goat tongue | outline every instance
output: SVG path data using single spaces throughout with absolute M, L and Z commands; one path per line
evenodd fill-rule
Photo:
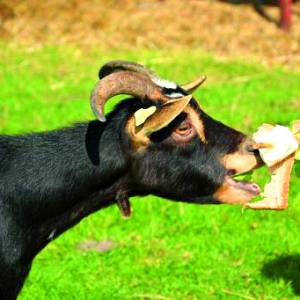
M 123 217 L 128 218 L 131 216 L 131 208 L 130 203 L 128 197 L 126 193 L 119 192 L 116 197 L 117 204 Z

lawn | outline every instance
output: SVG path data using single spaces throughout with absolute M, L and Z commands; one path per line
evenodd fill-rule
M 295 299 L 300 296 L 300 182 L 293 173 L 289 209 L 282 212 L 254 211 L 244 210 L 238 206 L 199 206 L 172 202 L 153 196 L 131 199 L 134 212 L 130 220 L 124 220 L 115 206 L 93 214 L 53 242 L 36 257 L 32 270 L 19 298 L 23 300 L 82 299 Z M 300 73 L 291 72 L 278 68 L 268 69 L 254 62 L 224 60 L 199 51 L 176 51 L 103 52 L 97 49 L 81 50 L 67 47 L 19 48 L 0 44 L 0 132 L 10 134 L 53 129 L 93 118 L 89 105 L 89 94 L 96 81 L 99 67 L 108 60 L 119 58 L 138 61 L 151 67 L 164 77 L 182 84 L 202 74 L 208 75 L 208 81 L 195 95 L 204 109 L 212 116 L 247 133 L 253 132 L 262 122 L 279 123 L 288 126 L 293 119 L 300 118 Z M 88 240 L 111 240 L 115 247 L 109 252 L 83 251 L 78 248 L 78 244 Z M 254 173 L 254 179 L 262 185 L 267 179 L 265 168 Z

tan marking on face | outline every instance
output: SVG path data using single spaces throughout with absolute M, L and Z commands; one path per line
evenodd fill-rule
M 231 170 L 232 169 L 236 171 L 238 173 L 244 173 L 249 171 L 259 166 L 257 159 L 254 154 L 248 153 L 250 154 L 244 153 L 240 150 L 240 151 L 230 154 L 225 155 L 221 160 L 222 163 L 227 170 Z
M 244 204 L 249 202 L 253 197 L 253 195 L 241 189 L 236 188 L 232 186 L 231 186 L 225 182 L 214 194 L 213 197 L 219 201 L 220 202 L 226 204 Z
M 194 127 L 200 139 L 203 143 L 207 143 L 205 136 L 204 125 L 197 112 L 190 106 L 189 106 L 185 108 L 184 112 L 188 114 L 192 124 Z
M 141 149 L 148 146 L 150 143 L 150 139 L 146 136 L 141 133 L 137 132 L 136 133 L 137 128 L 135 124 L 135 119 L 134 115 L 130 117 L 126 125 L 126 129 L 130 138 L 131 138 L 132 145 L 135 150 Z

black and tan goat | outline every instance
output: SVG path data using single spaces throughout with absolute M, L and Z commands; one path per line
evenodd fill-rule
M 49 242 L 93 212 L 113 204 L 118 204 L 123 214 L 128 216 L 130 212 L 129 196 L 154 194 L 173 200 L 202 204 L 231 203 L 245 203 L 260 192 L 256 184 L 235 181 L 231 175 L 248 171 L 260 165 L 260 160 L 252 146 L 252 141 L 243 134 L 214 120 L 205 113 L 189 93 L 202 83 L 202 78 L 188 85 L 181 87 L 173 83 L 162 80 L 143 66 L 127 62 L 115 61 L 104 65 L 100 71 L 100 81 L 96 86 L 91 98 L 92 108 L 101 121 L 97 120 L 54 131 L 17 136 L 0 135 L 0 299 L 15 299 L 22 286 L 31 266 L 32 260 Z M 118 94 L 128 94 L 134 97 L 123 101 L 105 118 L 103 112 L 103 107 L 108 98 Z

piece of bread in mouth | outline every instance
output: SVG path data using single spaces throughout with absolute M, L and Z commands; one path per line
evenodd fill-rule
M 263 209 L 282 210 L 288 207 L 288 201 L 289 189 L 291 174 L 295 159 L 295 154 L 299 146 L 299 142 L 297 138 L 296 133 L 300 127 L 300 120 L 294 123 L 292 131 L 285 127 L 281 126 L 275 126 L 267 124 L 262 125 L 254 135 L 254 139 L 258 144 L 265 145 L 266 148 L 259 149 L 262 158 L 269 168 L 271 175 L 271 181 L 265 185 L 264 190 L 262 194 L 264 199 L 260 201 L 252 203 L 247 203 L 246 207 L 254 209 Z
M 298 149 L 299 145 L 292 131 L 287 127 L 282 126 L 278 125 L 274 126 L 269 124 L 263 124 L 253 136 L 254 141 L 259 145 L 264 145 L 266 146 L 259 149 L 260 155 L 265 164 L 270 167 L 275 165 L 294 152 Z

